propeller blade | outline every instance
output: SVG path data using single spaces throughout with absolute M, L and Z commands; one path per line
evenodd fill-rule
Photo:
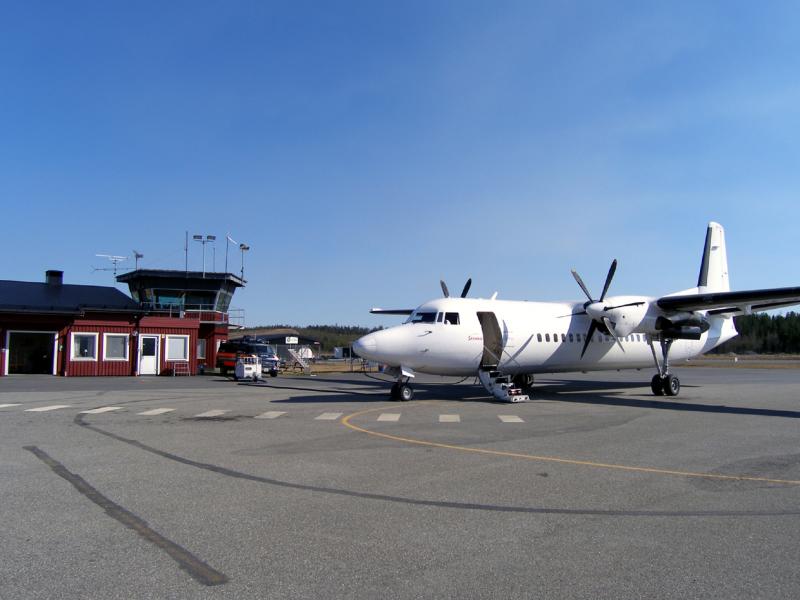
M 563 318 L 575 316 L 587 315 L 587 314 L 586 310 L 582 311 L 565 315 L 562 315 L 556 318 Z
M 643 301 L 636 301 L 638 302 L 633 302 L 625 304 L 614 306 L 604 306 L 604 310 L 609 311 L 607 310 L 612 310 L 625 307 L 636 306 L 647 304 Z
M 440 280 L 440 282 L 442 290 L 444 297 L 449 298 L 450 294 L 447 286 L 443 280 Z
M 472 284 L 472 280 L 473 279 L 469 278 L 466 283 L 463 289 L 460 297 L 464 299 L 467 295 L 469 291 Z
M 589 329 L 585 337 L 585 341 L 581 353 L 581 359 L 584 355 L 588 346 L 591 341 L 594 334 L 597 328 L 596 322 L 593 319 L 590 323 Z
M 614 259 L 611 264 L 604 286 L 602 293 L 598 302 L 602 302 L 606 295 L 609 288 L 615 272 L 617 267 L 617 261 L 618 260 Z
M 621 343 L 619 336 L 615 332 L 613 324 L 608 317 L 603 317 L 603 321 L 606 327 L 617 344 L 623 352 L 625 352 L 624 348 Z
M 582 280 L 576 271 L 576 270 L 572 269 L 571 271 L 573 276 L 578 284 L 586 295 L 590 302 L 594 302 L 587 288 Z

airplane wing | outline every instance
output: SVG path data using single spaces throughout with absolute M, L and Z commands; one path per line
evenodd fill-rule
M 657 305 L 664 310 L 687 311 L 708 310 L 710 314 L 723 314 L 746 313 L 771 309 L 800 304 L 800 287 L 779 288 L 730 292 L 717 292 L 702 294 L 671 296 L 663 297 L 657 300 Z
M 370 311 L 371 314 L 399 315 L 411 315 L 415 309 L 392 309 L 372 308 Z

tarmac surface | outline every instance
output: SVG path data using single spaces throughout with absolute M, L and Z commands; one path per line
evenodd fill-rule
M 261 384 L 238 383 L 217 377 L 167 378 L 69 378 L 14 376 L 0 378 L 0 493 L 3 543 L 0 547 L 0 598 L 588 598 L 797 598 L 800 592 L 800 369 L 675 369 L 684 385 L 678 398 L 654 398 L 649 391 L 650 371 L 538 377 L 531 403 L 497 404 L 473 381 L 431 378 L 415 383 L 416 399 L 408 404 L 388 400 L 388 383 L 357 374 L 273 378 Z

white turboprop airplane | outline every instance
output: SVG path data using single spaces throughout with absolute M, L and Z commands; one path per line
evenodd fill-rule
M 534 374 L 646 368 L 654 363 L 657 371 L 650 386 L 655 395 L 677 396 L 681 381 L 669 371 L 669 358 L 683 360 L 705 353 L 737 335 L 732 316 L 800 304 L 800 287 L 730 292 L 723 226 L 711 221 L 708 226 L 697 286 L 658 298 L 646 296 L 606 296 L 618 262 L 613 260 L 600 297 L 594 298 L 574 269 L 572 273 L 588 300 L 584 302 L 537 302 L 496 300 L 496 292 L 489 300 L 466 298 L 472 280 L 468 280 L 459 299 L 450 296 L 446 285 L 441 281 L 444 297 L 424 303 L 416 309 L 371 309 L 372 314 L 411 315 L 404 324 L 368 334 L 354 342 L 354 351 L 363 358 L 385 364 L 389 374 L 398 378 L 391 390 L 392 399 L 411 401 L 414 392 L 408 382 L 418 373 L 459 376 L 477 375 L 487 390 L 500 401 L 517 402 L 529 399 L 523 390 L 532 387 Z

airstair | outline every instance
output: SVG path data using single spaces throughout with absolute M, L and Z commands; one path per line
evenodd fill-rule
M 297 350 L 293 348 L 287 348 L 288 352 L 294 361 L 294 365 L 299 365 L 302 369 L 304 373 L 308 373 L 310 370 L 310 366 L 307 361 L 303 358 Z
M 501 402 L 516 403 L 529 401 L 529 396 L 523 393 L 522 389 L 514 386 L 510 375 L 506 375 L 494 370 L 486 370 L 482 369 L 478 371 L 478 376 L 481 382 L 488 392 L 494 397 Z

